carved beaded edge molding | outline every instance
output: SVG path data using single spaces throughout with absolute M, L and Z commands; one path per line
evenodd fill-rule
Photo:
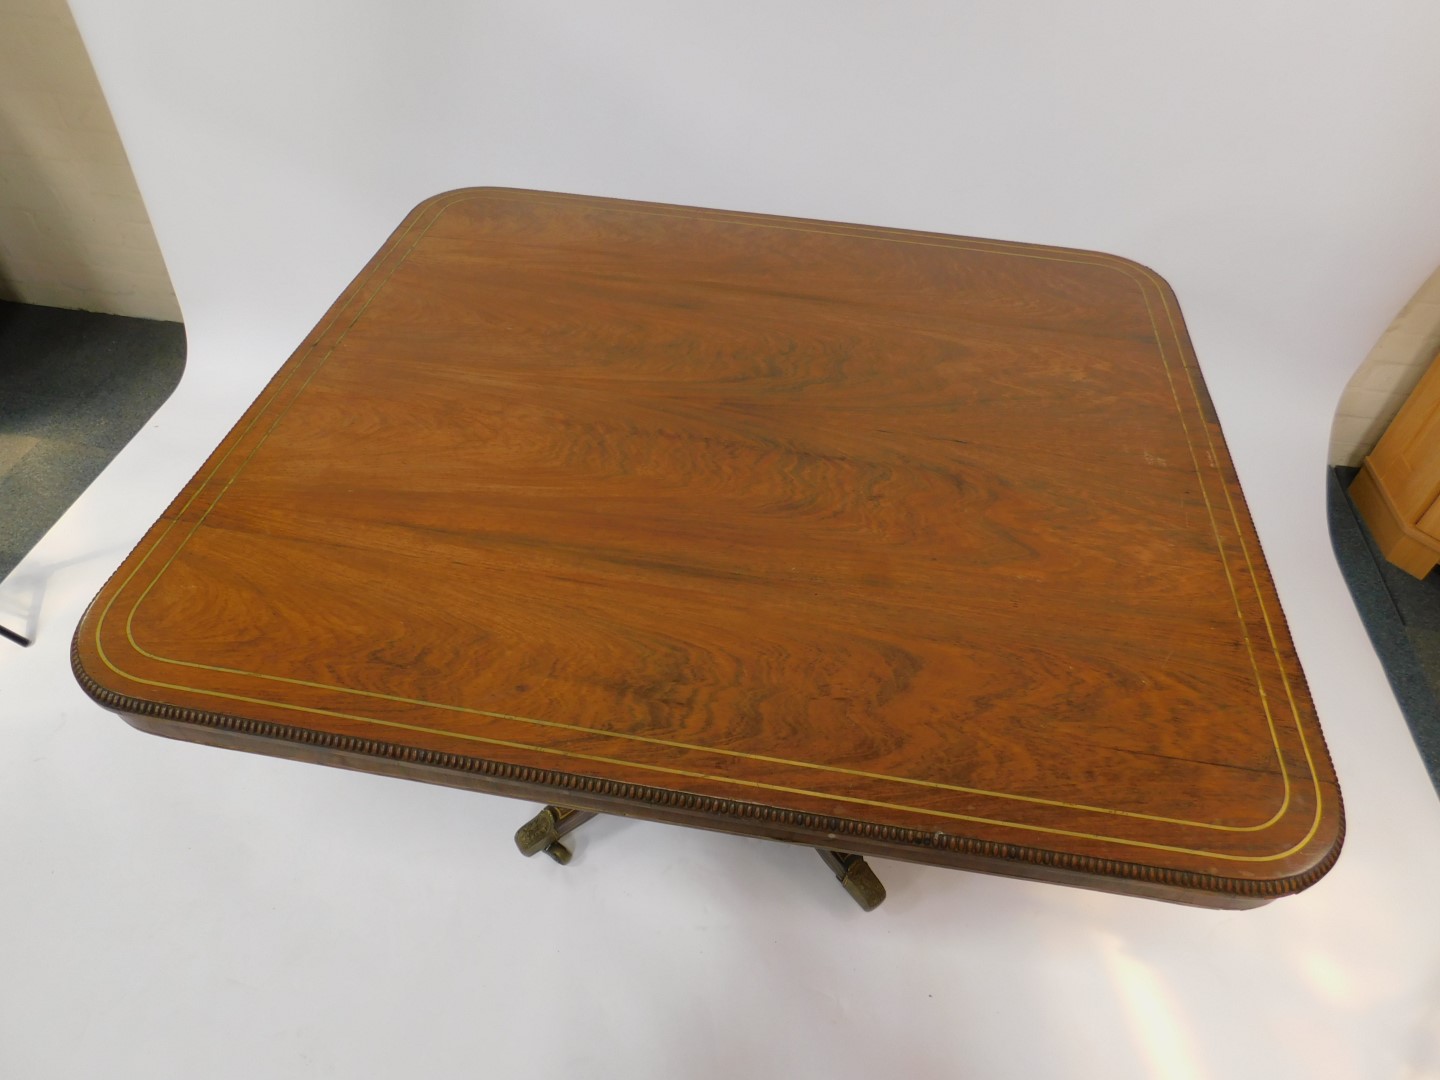
M 557 793 L 568 790 L 663 807 L 774 823 L 782 826 L 924 848 L 938 848 L 966 856 L 1025 863 L 1085 874 L 1141 881 L 1155 885 L 1254 898 L 1272 899 L 1300 892 L 1326 874 L 1338 858 L 1345 835 L 1345 818 L 1341 807 L 1336 840 L 1323 860 L 1299 875 L 1264 881 L 1238 879 L 982 840 L 933 833 L 821 815 L 536 768 L 322 732 L 129 697 L 102 686 L 82 667 L 78 625 L 71 647 L 71 671 L 90 698 L 111 711 L 141 715 L 331 750 L 354 753 L 554 789 Z

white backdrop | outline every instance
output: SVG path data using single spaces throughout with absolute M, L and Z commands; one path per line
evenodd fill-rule
M 1330 555 L 1323 507 L 1328 424 L 1348 374 L 1440 256 L 1440 7 L 1417 2 L 1004 3 L 605 3 L 337 0 L 71 0 L 150 210 L 188 324 L 189 368 L 174 398 L 0 589 L 0 615 L 33 623 L 36 647 L 0 650 L 0 1077 L 194 1078 L 463 1076 L 612 1077 L 1440 1077 L 1440 810 Z M 1336 870 L 1309 892 L 1253 912 L 1220 913 L 876 861 L 891 898 L 871 916 L 854 909 L 810 851 L 609 819 L 586 826 L 569 869 L 518 858 L 509 835 L 530 810 L 519 803 L 184 745 L 141 735 L 88 702 L 68 674 L 68 638 L 84 604 L 264 382 L 408 209 L 430 193 L 470 184 L 499 184 L 845 220 L 1108 250 L 1154 266 L 1178 291 L 1305 664 L 1346 796 L 1350 835 Z

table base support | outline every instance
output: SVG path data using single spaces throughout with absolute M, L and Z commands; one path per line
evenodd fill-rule
M 563 837 L 595 816 L 595 812 L 578 810 L 554 805 L 548 805 L 516 832 L 515 843 L 521 854 L 527 857 L 543 852 L 562 865 L 568 864 L 573 857 L 570 849 L 560 842 Z M 882 903 L 886 895 L 883 885 L 862 856 L 816 847 L 817 851 L 845 890 L 864 911 L 872 911 Z

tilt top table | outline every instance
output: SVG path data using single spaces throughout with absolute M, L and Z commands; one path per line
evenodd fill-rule
M 1106 254 L 866 227 L 513 190 L 468 189 L 417 206 L 325 316 L 95 599 L 76 631 L 73 669 L 89 694 L 140 728 L 172 737 L 550 802 L 516 842 L 566 858 L 559 836 L 596 811 L 815 845 L 864 907 L 884 895 L 860 856 L 875 855 L 1222 907 L 1249 907 L 1309 886 L 1334 863 L 1344 830 L 1339 791 L 1281 610 L 1170 288 L 1146 267 Z

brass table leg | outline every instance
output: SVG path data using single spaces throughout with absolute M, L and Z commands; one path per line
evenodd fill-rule
M 836 851 L 824 848 L 815 848 L 849 895 L 865 911 L 872 911 L 882 903 L 886 895 L 884 886 L 861 856 Z
M 571 851 L 559 842 L 561 838 L 585 822 L 597 815 L 593 812 L 576 810 L 553 805 L 549 805 L 518 830 L 515 836 L 516 846 L 526 858 L 542 851 L 562 865 L 568 864 L 572 857 Z

